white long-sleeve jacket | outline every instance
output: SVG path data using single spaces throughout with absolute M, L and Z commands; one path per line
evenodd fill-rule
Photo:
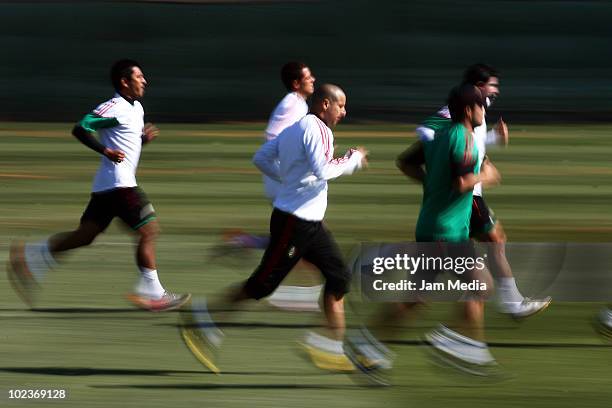
M 253 160 L 254 164 L 266 175 L 281 182 L 281 187 L 273 203 L 274 207 L 308 221 L 323 221 L 327 205 L 327 181 L 343 175 L 349 175 L 361 168 L 362 154 L 358 151 L 351 149 L 342 157 L 334 159 L 334 139 L 332 131 L 326 124 L 313 114 L 308 114 L 298 122 L 282 131 L 278 137 L 267 142 L 255 153 Z

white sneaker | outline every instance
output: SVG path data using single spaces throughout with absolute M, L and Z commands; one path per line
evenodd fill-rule
M 604 308 L 600 313 L 600 320 L 603 325 L 612 330 L 612 309 L 608 308 Z
M 520 302 L 499 302 L 499 313 L 507 314 L 516 319 L 523 319 L 534 315 L 546 309 L 550 304 L 553 298 L 549 297 L 541 299 L 535 299 L 525 298 Z
M 438 350 L 469 363 L 479 365 L 483 365 L 496 363 L 488 348 L 486 343 L 477 341 L 453 331 L 442 325 L 438 329 L 426 334 L 425 338 L 432 347 Z
M 351 372 L 355 370 L 355 367 L 348 358 L 344 352 L 343 343 L 326 337 L 311 331 L 306 334 L 304 341 L 298 342 L 303 353 L 304 351 L 311 362 L 317 367 L 326 371 L 339 372 Z
M 347 343 L 351 343 L 352 346 L 360 356 L 362 356 L 365 361 L 371 365 L 377 365 L 379 368 L 389 370 L 393 368 L 393 363 L 396 355 L 390 350 L 380 341 L 366 328 L 363 327 L 359 330 L 352 330 L 347 337 Z
M 605 308 L 600 311 L 597 317 L 596 326 L 598 331 L 603 335 L 611 339 L 612 339 L 612 308 Z
M 137 293 L 131 293 L 126 296 L 127 299 L 137 307 L 146 310 L 154 312 L 161 312 L 179 309 L 190 300 L 192 294 L 177 294 L 165 291 L 161 296 L 150 296 Z
M 25 250 L 30 247 L 22 241 L 14 241 L 11 244 L 7 269 L 8 278 L 18 296 L 30 307 L 34 306 L 41 288 L 40 283 L 36 277 L 38 275 L 44 275 L 48 269 L 41 256 L 35 256 L 37 251 Z
M 207 303 L 205 298 L 195 300 L 188 308 L 181 309 L 179 316 L 179 330 L 182 338 L 186 346 L 196 359 L 214 373 L 219 375 L 220 371 L 216 362 L 218 352 L 224 340 L 224 334 L 216 325 L 209 313 Z

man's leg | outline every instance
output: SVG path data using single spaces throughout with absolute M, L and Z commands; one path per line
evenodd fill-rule
M 181 312 L 181 335 L 187 347 L 198 360 L 212 371 L 218 374 L 219 370 L 215 363 L 215 356 L 222 343 L 223 333 L 217 327 L 214 321 L 226 316 L 235 309 L 237 305 L 247 300 L 259 300 L 271 294 L 300 259 L 303 252 L 303 248 L 310 240 L 309 223 L 301 220 L 292 215 L 274 209 L 270 222 L 270 243 L 263 255 L 260 263 L 248 280 L 236 287 L 231 289 L 211 308 L 205 299 L 194 300 L 190 308 Z M 218 310 L 213 319 L 210 309 Z
M 140 276 L 135 288 L 134 293 L 128 294 L 127 298 L 138 307 L 155 312 L 171 310 L 179 308 L 190 299 L 191 294 L 176 294 L 168 291 L 164 288 L 159 280 L 156 261 L 156 242 L 160 230 L 155 211 L 143 190 L 138 187 L 120 188 L 113 191 L 110 199 L 118 217 L 136 233 L 137 241 L 135 257 Z
M 350 287 L 351 273 L 343 258 L 342 253 L 335 240 L 331 232 L 327 229 L 323 223 L 319 223 L 316 228 L 312 241 L 304 255 L 304 259 L 312 264 L 319 269 L 325 278 L 323 301 L 324 311 L 328 328 L 332 337 L 339 341 L 344 339 L 345 326 L 344 307 L 344 296 L 348 292 Z
M 109 209 L 106 194 L 92 194 L 91 199 L 76 230 L 56 234 L 45 240 L 38 242 L 25 243 L 21 242 L 12 242 L 7 270 L 10 282 L 25 303 L 32 306 L 40 288 L 41 283 L 49 271 L 57 265 L 57 257 L 64 252 L 73 249 L 88 245 L 104 230 L 112 220 L 113 216 Z
M 462 302 L 463 304 L 459 307 L 458 311 L 460 315 L 458 320 L 457 331 L 472 339 L 483 342 L 485 341 L 484 330 L 484 318 L 485 302 L 481 300 L 473 299 Z
M 323 307 L 328 327 L 335 340 L 343 341 L 346 328 L 344 308 L 344 296 L 333 293 L 329 293 L 325 292 L 323 296 Z
M 506 235 L 501 222 L 496 221 L 480 227 L 481 231 L 473 234 L 476 239 L 481 242 L 487 243 L 487 253 L 490 271 L 497 283 L 498 294 L 501 302 L 520 302 L 524 299 L 517 286 L 510 266 L 505 253 Z
M 353 371 L 355 368 L 344 353 L 344 340 L 346 327 L 344 311 L 344 298 L 350 287 L 351 273 L 343 258 L 342 254 L 331 232 L 321 223 L 317 223 L 309 246 L 303 258 L 318 268 L 323 274 L 325 279 L 323 301 L 323 309 L 326 321 L 326 331 L 323 335 L 312 331 L 307 333 L 303 344 L 304 348 L 316 366 L 323 369 L 335 371 Z
M 48 238 L 48 246 L 49 250 L 54 257 L 59 256 L 62 252 L 89 245 L 94 241 L 97 236 L 105 230 L 106 226 L 102 226 L 98 223 L 92 220 L 83 220 L 76 230 L 58 233 Z
M 518 288 L 505 252 L 507 238 L 501 222 L 496 219 L 482 197 L 474 195 L 470 224 L 471 236 L 482 242 L 487 243 L 487 253 L 490 271 L 496 281 L 496 285 L 500 311 L 516 318 L 523 318 L 528 317 L 544 309 L 550 304 L 551 298 L 547 297 L 539 300 L 532 300 L 524 298 Z
M 158 222 L 155 220 L 152 221 L 144 225 L 137 230 L 138 237 L 138 241 L 136 253 L 137 266 L 153 269 L 157 269 L 156 262 L 156 241 L 159 236 L 160 230 Z
M 297 274 L 297 279 L 293 277 L 293 282 L 280 285 L 277 289 L 265 299 L 269 304 L 282 310 L 314 312 L 320 310 L 319 305 L 323 284 L 314 285 L 313 282 L 320 282 L 320 274 L 308 262 L 302 262 L 297 266 L 301 272 Z M 244 257 L 248 249 L 264 250 L 270 245 L 270 235 L 262 235 L 252 234 L 242 230 L 232 229 L 224 232 L 222 239 L 223 243 L 212 248 L 210 254 L 209 260 L 221 258 L 233 261 Z M 269 179 L 264 176 L 267 197 L 272 205 L 280 184 L 274 180 Z
M 429 344 L 433 359 L 441 364 L 475 375 L 486 375 L 495 374 L 496 363 L 485 341 L 484 330 L 484 307 L 487 299 L 493 291 L 493 280 L 487 268 L 474 268 L 458 274 L 454 277 L 466 283 L 475 282 L 484 285 L 484 289 L 478 289 L 465 293 L 457 307 L 457 320 L 451 325 L 440 325 L 434 330 L 426 334 L 425 338 Z M 458 243 L 443 243 L 443 256 L 455 259 L 476 259 L 476 251 L 472 240 Z
M 143 225 L 136 230 L 137 235 L 136 262 L 141 275 L 135 291 L 138 295 L 154 299 L 158 299 L 162 298 L 166 291 L 159 280 L 157 272 L 156 259 L 156 241 L 159 235 L 159 223 L 155 220 L 151 220 L 147 224 Z

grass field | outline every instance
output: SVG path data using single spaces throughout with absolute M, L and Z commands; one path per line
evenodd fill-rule
M 425 356 L 418 336 L 449 313 L 444 304 L 432 311 L 392 347 L 399 353 L 392 388 L 378 389 L 359 388 L 348 376 L 320 372 L 298 356 L 295 344 L 306 328 L 322 323 L 316 314 L 281 313 L 259 305 L 225 323 L 227 338 L 220 361 L 223 375 L 210 375 L 184 348 L 176 331 L 177 313 L 155 315 L 134 310 L 123 299 L 136 278 L 132 241 L 116 223 L 93 246 L 70 254 L 61 267 L 50 275 L 37 310 L 27 310 L 12 291 L 4 274 L 0 275 L 0 405 L 14 406 L 129 407 L 237 407 L 241 406 L 282 407 L 376 407 L 381 406 L 424 407 L 608 407 L 612 398 L 612 348 L 596 335 L 588 323 L 601 304 L 589 303 L 556 303 L 545 313 L 519 325 L 490 311 L 487 320 L 492 351 L 511 376 L 507 381 L 493 384 L 433 370 Z M 159 139 L 144 150 L 138 180 L 154 203 L 163 231 L 158 244 L 160 277 L 170 289 L 209 295 L 249 274 L 258 261 L 257 255 L 207 264 L 206 253 L 226 227 L 265 232 L 270 210 L 261 192 L 260 176 L 249 160 L 261 140 L 262 124 L 222 125 L 165 125 Z M 612 161 L 612 125 L 512 126 L 510 148 L 489 153 L 504 177 L 502 186 L 486 193 L 489 203 L 503 222 L 510 240 L 532 242 L 559 241 L 582 242 L 608 242 L 612 233 Z M 14 238 L 40 238 L 75 226 L 88 198 L 91 181 L 99 159 L 69 135 L 70 124 L 0 123 L 0 261 L 5 264 L 9 241 Z M 421 194 L 420 188 L 407 182 L 394 168 L 394 157 L 413 140 L 413 125 L 340 125 L 336 133 L 338 152 L 358 143 L 371 149 L 371 169 L 331 184 L 327 221 L 345 251 L 360 241 L 388 241 L 412 239 Z M 8 389 L 67 389 L 69 399 L 62 401 L 8 401 Z

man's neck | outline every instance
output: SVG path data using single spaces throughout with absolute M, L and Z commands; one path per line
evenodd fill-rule
M 303 94 L 298 91 L 293 91 L 294 93 L 304 100 L 307 100 L 308 96 Z
M 460 122 L 469 132 L 473 132 L 474 130 L 472 125 L 471 120 L 465 119 L 464 121 Z
M 132 98 L 127 96 L 123 93 L 122 92 L 118 92 L 118 94 L 132 105 L 133 105 L 135 100 Z
M 322 116 L 322 112 L 318 112 L 310 111 L 309 113 L 314 115 L 320 120 L 329 128 L 331 129 L 331 128 L 324 118 Z

